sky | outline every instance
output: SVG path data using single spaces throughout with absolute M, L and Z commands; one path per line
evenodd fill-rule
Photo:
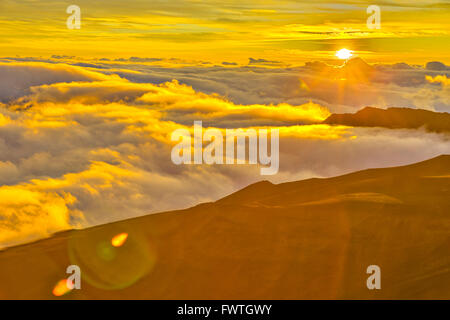
M 241 64 L 247 63 L 249 57 L 296 65 L 312 59 L 328 60 L 334 58 L 334 52 L 343 47 L 355 51 L 368 62 L 393 62 L 426 63 L 432 51 L 433 58 L 446 63 L 450 62 L 448 53 L 450 48 L 450 22 L 448 18 L 450 11 L 450 2 L 443 0 L 394 0 L 372 1 L 355 0 L 337 1 L 318 0 L 314 1 L 270 0 L 257 1 L 213 0 L 132 0 L 128 1 L 110 0 L 92 1 L 88 0 L 66 1 L 44 0 L 1 0 L 0 5 L 0 49 L 3 56 L 37 56 L 66 55 L 87 58 L 127 58 L 132 56 L 158 58 L 173 58 L 214 63 L 221 63 L 224 59 Z M 81 30 L 69 30 L 66 26 L 67 15 L 66 8 L 74 3 L 81 8 Z M 366 11 L 368 5 L 378 5 L 381 10 L 381 29 L 368 29 L 366 21 L 369 16 Z
M 403 165 L 450 153 L 450 134 L 430 132 L 424 129 L 396 129 L 321 125 L 331 113 L 353 113 L 367 106 L 382 108 L 399 107 L 450 113 L 449 5 L 447 1 L 376 1 L 381 8 L 381 29 L 366 28 L 368 1 L 180 1 L 176 0 L 158 1 L 98 1 L 0 0 L 0 204 L 0 248 L 48 237 L 56 231 L 86 227 L 153 213 L 189 207 L 203 202 L 214 201 L 264 178 L 277 183 L 317 177 L 329 177 L 370 168 Z M 259 166 L 239 165 L 175 165 L 171 160 L 171 133 L 179 129 L 192 130 L 193 123 L 200 120 L 205 128 L 223 130 L 230 128 L 272 128 L 280 131 L 280 169 L 276 175 L 261 177 Z M 68 30 L 66 8 L 74 3 L 81 8 L 81 29 Z M 353 52 L 353 59 L 338 59 L 335 52 L 345 47 Z

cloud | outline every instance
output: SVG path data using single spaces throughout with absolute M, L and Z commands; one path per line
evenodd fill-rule
M 443 63 L 436 61 L 432 61 L 434 62 L 429 62 L 427 63 L 425 68 L 428 70 L 437 71 L 449 70 L 450 68 Z
M 446 78 L 448 77 L 444 75 L 439 75 L 434 77 L 430 76 L 427 75 L 426 78 L 427 81 L 431 83 L 440 83 L 441 85 L 445 87 L 450 86 L 450 78 Z
M 1 212 L 0 221 L 0 248 L 4 246 L 9 246 L 46 237 L 57 231 L 70 229 L 78 225 L 77 218 L 82 218 L 82 214 L 67 207 L 74 202 L 75 198 L 69 194 L 48 192 L 37 190 L 33 185 L 27 184 L 22 185 L 10 186 L 0 186 L 0 208 Z
M 20 63 L 4 63 L 0 62 L 0 101 L 4 102 L 25 95 L 30 87 L 46 84 L 77 81 L 97 81 L 106 79 L 108 77 L 103 74 L 89 71 L 82 68 L 66 65 L 53 65 L 36 62 Z
M 90 62 L 91 67 L 98 66 L 97 73 L 112 76 L 119 76 L 132 82 L 159 84 L 177 79 L 180 83 L 191 86 L 194 90 L 209 94 L 216 93 L 236 104 L 250 105 L 255 104 L 267 105 L 285 103 L 292 105 L 300 105 L 311 102 L 324 106 L 332 112 L 354 112 L 364 107 L 369 106 L 384 108 L 391 107 L 423 108 L 443 112 L 450 112 L 450 104 L 444 100 L 439 88 L 430 84 L 425 77 L 441 75 L 450 77 L 450 70 L 430 70 L 423 66 L 411 65 L 405 63 L 369 65 L 360 59 L 351 60 L 350 66 L 342 68 L 321 62 L 307 62 L 303 67 L 267 66 L 262 65 L 234 66 L 225 65 L 205 66 L 202 61 L 193 62 L 170 58 L 152 62 L 131 62 L 130 59 L 123 59 L 124 62 L 97 60 Z M 65 63 L 80 64 L 80 61 L 69 61 Z M 89 69 L 92 73 L 95 69 Z
M 158 85 L 138 83 L 134 83 L 122 79 L 94 82 L 60 83 L 30 88 L 30 95 L 22 97 L 11 103 L 16 109 L 36 103 L 67 103 L 88 105 L 114 103 L 124 103 L 135 106 L 141 113 L 148 105 L 152 106 L 148 112 L 158 113 L 160 118 L 174 121 L 181 124 L 190 124 L 195 120 L 200 118 L 219 127 L 237 127 L 257 125 L 272 125 L 317 123 L 322 121 L 330 114 L 327 108 L 311 102 L 296 106 L 287 104 L 269 105 L 256 104 L 250 105 L 238 105 L 216 94 L 206 94 L 195 91 L 192 87 L 181 84 L 175 80 Z M 81 111 L 85 111 L 84 107 Z
M 116 73 L 132 82 L 149 82 L 157 84 L 177 79 L 181 83 L 191 86 L 194 90 L 210 94 L 216 93 L 226 98 L 236 104 L 265 104 L 263 105 L 286 103 L 293 105 L 300 105 L 311 102 L 325 106 L 332 112 L 354 112 L 366 106 L 371 106 L 384 108 L 391 107 L 423 108 L 444 112 L 450 111 L 450 104 L 442 100 L 438 87 L 430 85 L 425 76 L 445 75 L 450 77 L 450 71 L 440 71 L 428 70 L 424 67 L 406 64 L 382 65 L 371 66 L 359 59 L 357 63 L 352 63 L 344 68 L 328 65 L 322 62 L 310 62 L 301 67 L 293 67 L 271 66 L 266 68 L 262 65 L 236 66 L 232 68 L 219 66 L 205 67 L 194 66 L 172 67 L 164 67 L 156 65 L 127 65 L 128 70 L 116 70 L 124 65 L 106 64 Z
M 284 65 L 284 63 L 280 61 L 275 61 L 263 59 L 255 59 L 250 57 L 249 60 L 249 65 L 257 65 L 274 66 L 279 66 Z
M 286 102 L 264 103 L 267 99 L 297 90 L 301 93 L 304 88 L 295 88 L 300 77 L 315 93 L 319 89 L 310 76 L 300 76 L 305 70 L 270 69 L 265 71 L 245 68 L 205 68 L 201 74 L 197 67 L 180 70 L 151 67 L 143 71 L 112 67 L 95 71 L 68 65 L 16 63 L 3 67 L 17 84 L 23 81 L 17 97 L 9 99 L 0 106 L 0 200 L 0 247 L 44 237 L 56 231 L 74 227 L 84 227 L 156 212 L 186 207 L 207 201 L 213 201 L 249 184 L 261 180 L 260 167 L 247 165 L 219 166 L 174 165 L 169 157 L 174 143 L 170 139 L 171 133 L 180 127 L 192 130 L 193 120 L 202 120 L 205 127 L 223 128 L 273 126 L 280 130 L 280 174 L 269 177 L 274 183 L 305 178 L 331 176 L 369 167 L 397 165 L 419 161 L 443 153 L 450 153 L 449 137 L 417 130 L 368 129 L 316 124 L 329 115 L 329 108 L 316 102 L 309 102 L 305 91 L 305 100 L 298 104 Z M 223 89 L 230 88 L 236 97 L 247 92 L 253 95 L 254 103 L 237 103 L 224 94 L 202 92 L 173 78 L 202 81 L 212 90 L 219 85 L 219 78 L 223 79 Z M 150 77 L 171 78 L 168 82 L 150 83 Z M 439 85 L 427 83 L 430 89 L 442 90 Z M 263 94 L 254 94 L 259 90 L 265 90 Z M 34 78 L 28 83 L 23 79 Z M 289 101 L 298 101 L 292 96 Z
M 238 64 L 234 62 L 227 62 L 226 61 L 222 62 L 223 65 L 230 66 L 237 66 Z

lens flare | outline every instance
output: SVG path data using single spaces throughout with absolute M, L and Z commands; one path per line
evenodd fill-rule
M 129 287 L 144 277 L 152 271 L 156 261 L 156 253 L 145 233 L 137 228 L 111 225 L 98 229 L 94 229 L 73 235 L 69 240 L 68 250 L 71 264 L 78 265 L 83 271 L 83 281 L 97 288 L 107 290 L 117 290 Z
M 117 247 L 119 247 L 123 245 L 126 241 L 128 237 L 128 233 L 122 233 L 113 237 L 111 241 L 112 246 Z
M 69 287 L 67 283 L 67 279 L 62 279 L 64 280 L 60 280 L 55 286 L 52 292 L 54 296 L 59 297 L 65 295 L 71 291 L 72 291 L 73 288 Z

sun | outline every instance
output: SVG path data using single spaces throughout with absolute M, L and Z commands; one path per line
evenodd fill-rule
M 336 52 L 336 56 L 340 59 L 346 60 L 353 56 L 352 51 L 344 48 Z

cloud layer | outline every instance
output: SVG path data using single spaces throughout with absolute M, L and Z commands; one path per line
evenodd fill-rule
M 222 166 L 175 166 L 170 159 L 172 145 L 170 134 L 178 128 L 191 129 L 194 120 L 202 120 L 205 127 L 225 128 L 271 126 L 280 129 L 280 173 L 269 178 L 275 182 L 336 175 L 370 167 L 398 165 L 422 160 L 450 151 L 449 136 L 429 133 L 419 130 L 392 130 L 376 128 L 371 129 L 321 125 L 317 124 L 330 114 L 330 109 L 357 109 L 359 105 L 350 96 L 337 105 L 333 100 L 340 89 L 332 87 L 341 80 L 329 77 L 322 90 L 314 81 L 327 78 L 321 74 L 326 66 L 306 66 L 302 69 L 260 69 L 251 67 L 171 68 L 132 65 L 127 68 L 110 65 L 95 69 L 58 63 L 6 62 L 0 65 L 0 79 L 10 79 L 1 83 L 0 94 L 0 179 L 0 247 L 47 236 L 53 232 L 74 227 L 83 227 L 161 211 L 186 207 L 205 201 L 213 201 L 249 184 L 261 180 L 259 167 L 246 165 Z M 403 81 L 408 81 L 406 75 L 399 77 L 391 66 L 387 72 L 377 70 L 364 85 L 388 96 L 387 87 L 391 86 L 393 96 L 400 95 Z M 444 75 L 431 73 L 423 69 L 414 69 L 411 74 L 423 80 L 419 85 L 438 94 L 447 94 Z M 350 80 L 351 90 L 358 90 Z M 333 71 L 336 76 L 342 75 L 342 71 Z M 382 78 L 391 73 L 397 77 Z M 346 77 L 354 77 L 349 69 Z

